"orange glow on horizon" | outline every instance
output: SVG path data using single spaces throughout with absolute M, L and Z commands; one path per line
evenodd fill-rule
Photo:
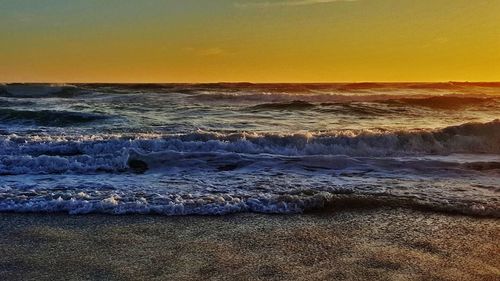
M 500 81 L 500 1 L 443 0 L 439 1 L 379 0 L 337 1 L 322 3 L 315 1 L 278 1 L 271 5 L 264 1 L 182 1 L 150 1 L 146 4 L 127 0 L 93 1 L 55 1 L 45 5 L 34 1 L 14 2 L 0 2 L 0 73 L 0 82 L 130 82 L 160 83 L 165 82 L 351 82 L 371 81 L 375 82 Z

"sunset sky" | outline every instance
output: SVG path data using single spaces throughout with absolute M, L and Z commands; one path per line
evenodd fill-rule
M 500 81 L 500 0 L 329 0 L 145 0 L 0 0 L 0 81 L 7 82 L 206 82 L 229 81 L 275 82 L 435 81 Z

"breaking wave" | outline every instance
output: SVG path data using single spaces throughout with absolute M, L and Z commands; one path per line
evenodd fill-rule
M 91 172 L 122 172 L 134 165 L 139 170 L 146 170 L 150 166 L 171 166 L 202 167 L 206 165 L 217 170 L 226 170 L 237 169 L 260 161 L 260 167 L 266 167 L 265 162 L 274 163 L 291 163 L 307 161 L 322 161 L 329 164 L 325 166 L 339 165 L 341 158 L 324 158 L 331 156 L 368 157 L 382 157 L 444 155 L 455 153 L 500 154 L 500 119 L 485 123 L 469 123 L 437 130 L 395 131 L 353 131 L 312 134 L 308 133 L 291 135 L 244 133 L 236 134 L 198 133 L 182 135 L 143 135 L 129 136 L 125 135 L 93 136 L 35 136 L 25 137 L 13 135 L 0 136 L 0 174 Z M 495 170 L 497 163 L 471 165 L 471 169 L 482 170 Z M 305 156 L 319 156 L 313 158 Z
M 481 216 L 500 217 L 500 208 L 494 204 L 479 204 L 475 202 L 444 202 L 384 194 L 365 194 L 342 191 L 334 192 L 315 192 L 311 190 L 298 192 L 284 195 L 262 194 L 254 196 L 242 196 L 225 194 L 196 196 L 189 194 L 164 195 L 139 193 L 134 195 L 112 191 L 95 193 L 78 190 L 74 190 L 63 194 L 48 190 L 36 194 L 31 191 L 24 191 L 17 197 L 7 200 L 0 200 L 0 212 L 15 212 L 19 213 L 34 212 L 62 212 L 70 214 L 78 214 L 99 213 L 120 215 L 127 214 L 195 215 L 220 215 L 243 212 L 291 214 L 317 210 L 324 210 L 340 208 L 404 207 L 425 210 Z
M 136 213 L 173 215 L 202 214 L 224 214 L 238 212 L 297 213 L 318 209 L 383 206 L 406 207 L 475 215 L 500 216 L 500 205 L 498 179 L 500 175 L 500 120 L 485 122 L 497 118 L 500 107 L 500 84 L 490 83 L 405 83 L 397 84 L 375 83 L 340 84 L 278 84 L 221 83 L 215 84 L 81 84 L 70 85 L 28 84 L 0 84 L 0 212 L 66 212 L 72 214 L 97 213 L 119 214 Z M 476 119 L 484 123 L 453 125 Z

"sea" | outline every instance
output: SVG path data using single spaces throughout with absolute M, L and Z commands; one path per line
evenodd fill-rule
M 429 211 L 500 217 L 500 83 L 376 83 L 274 84 L 230 83 L 198 84 L 0 84 L 0 212 L 66 213 L 73 214 L 103 213 L 108 214 L 218 215 L 245 212 L 292 214 L 329 209 L 387 207 L 424 209 Z

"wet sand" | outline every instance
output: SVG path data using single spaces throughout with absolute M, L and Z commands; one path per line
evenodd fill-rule
M 71 216 L 59 214 L 0 214 L 0 280 L 500 280 L 500 220 L 397 209 L 378 208 L 374 209 L 341 210 L 300 215 L 241 214 L 215 217 L 192 216 L 180 217 L 145 216 L 115 216 L 99 215 Z

